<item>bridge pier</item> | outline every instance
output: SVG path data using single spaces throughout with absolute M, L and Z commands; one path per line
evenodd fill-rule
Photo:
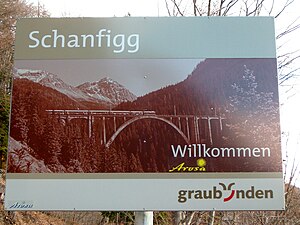
M 222 119 L 223 118 L 219 117 L 220 131 L 224 130 L 223 129 Z
M 104 146 L 106 143 L 106 130 L 105 121 L 105 117 L 102 117 L 103 132 L 103 140 Z
M 93 116 L 89 114 L 87 118 L 88 122 L 88 137 L 91 138 L 92 137 L 93 121 L 94 123 L 93 119 L 94 120 Z
M 187 138 L 190 140 L 191 139 L 190 136 L 189 124 L 188 117 L 186 117 L 186 124 L 187 134 Z
M 209 140 L 211 146 L 213 144 L 212 133 L 211 123 L 211 119 L 209 116 L 207 120 L 208 122 L 208 128 Z
M 116 127 L 116 117 L 113 117 L 114 128 L 114 132 L 116 132 L 117 128 Z
M 196 116 L 194 119 L 194 124 L 195 138 L 196 143 L 199 143 L 199 132 L 198 134 L 199 130 L 198 123 L 198 119 Z

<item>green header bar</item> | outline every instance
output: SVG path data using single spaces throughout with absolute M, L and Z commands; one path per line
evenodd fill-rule
M 19 60 L 24 59 L 89 59 L 112 58 L 276 58 L 276 52 L 275 43 L 274 20 L 272 17 L 189 17 L 137 18 L 125 17 L 123 18 L 42 18 L 22 19 L 18 21 L 17 26 L 15 59 Z

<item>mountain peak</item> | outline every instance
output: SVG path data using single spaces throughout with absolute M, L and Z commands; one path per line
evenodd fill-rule
M 122 102 L 133 101 L 137 98 L 137 97 L 122 85 L 117 82 L 109 77 L 104 77 L 98 81 L 92 82 L 87 82 L 77 87 L 78 88 L 85 93 L 94 98 L 100 99 L 103 98 L 109 99 L 113 105 L 116 105 Z
M 14 72 L 14 77 L 17 78 L 23 79 L 27 79 L 36 83 L 38 83 L 44 86 L 49 87 L 66 95 L 72 99 L 88 101 L 89 101 L 93 100 L 87 95 L 78 89 L 66 83 L 62 80 L 59 77 L 59 76 L 46 71 L 41 70 L 23 69 L 15 69 Z
M 109 77 L 105 77 L 101 79 L 100 78 L 99 82 L 107 82 L 111 83 L 116 82 L 114 80 Z
M 14 77 L 17 78 L 24 78 L 32 81 L 36 83 L 38 83 L 40 82 L 47 77 L 47 76 L 52 75 L 53 78 L 53 74 L 49 74 L 48 72 L 41 70 L 23 69 L 15 69 L 14 72 Z
M 74 87 L 66 83 L 62 80 L 57 75 L 41 70 L 24 69 L 20 69 L 14 68 L 14 77 L 21 79 L 27 79 L 34 82 L 42 85 L 56 90 L 66 95 L 72 99 L 81 101 L 104 102 L 113 106 L 117 105 L 122 102 L 133 101 L 137 98 L 136 96 L 123 86 L 109 77 L 102 78 L 98 81 L 92 82 L 87 82 L 76 87 Z

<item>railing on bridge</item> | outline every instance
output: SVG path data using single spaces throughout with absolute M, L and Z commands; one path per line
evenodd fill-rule
M 154 115 L 156 114 L 155 111 L 143 110 L 118 110 L 45 110 L 50 114 L 54 115 L 67 116 L 77 116 L 75 115 L 81 116 L 85 115 L 104 116 L 130 116 L 149 115 Z
M 62 120 L 67 123 L 74 119 L 86 119 L 88 123 L 88 134 L 90 138 L 92 136 L 94 120 L 98 119 L 102 119 L 103 139 L 103 144 L 107 147 L 109 147 L 119 133 L 125 128 L 132 123 L 138 120 L 147 119 L 154 119 L 162 121 L 166 123 L 175 128 L 178 133 L 189 143 L 193 141 L 196 143 L 200 143 L 204 135 L 208 139 L 208 143 L 212 145 L 213 143 L 212 121 L 218 121 L 219 130 L 222 132 L 223 128 L 223 121 L 225 118 L 221 116 L 213 116 L 205 115 L 207 116 L 189 115 L 157 115 L 155 111 L 145 110 L 77 110 L 46 110 L 48 114 L 55 116 L 61 121 Z M 113 125 L 114 133 L 108 140 L 107 135 L 106 122 L 106 118 L 113 118 Z M 123 118 L 123 123 L 118 128 L 117 125 L 116 118 L 121 118 L 119 117 Z M 202 134 L 201 129 L 202 124 L 203 126 L 203 121 L 205 121 L 206 130 L 206 134 Z

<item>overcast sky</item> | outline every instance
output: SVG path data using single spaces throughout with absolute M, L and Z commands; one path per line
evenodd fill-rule
M 165 0 L 84 0 L 86 1 L 79 0 L 28 0 L 28 2 L 31 2 L 37 5 L 38 1 L 42 4 L 44 4 L 46 9 L 50 12 L 52 17 L 71 16 L 79 17 L 83 16 L 94 17 L 110 17 L 117 16 L 121 17 L 125 16 L 129 13 L 133 16 L 162 16 L 167 15 L 167 11 L 165 7 Z

